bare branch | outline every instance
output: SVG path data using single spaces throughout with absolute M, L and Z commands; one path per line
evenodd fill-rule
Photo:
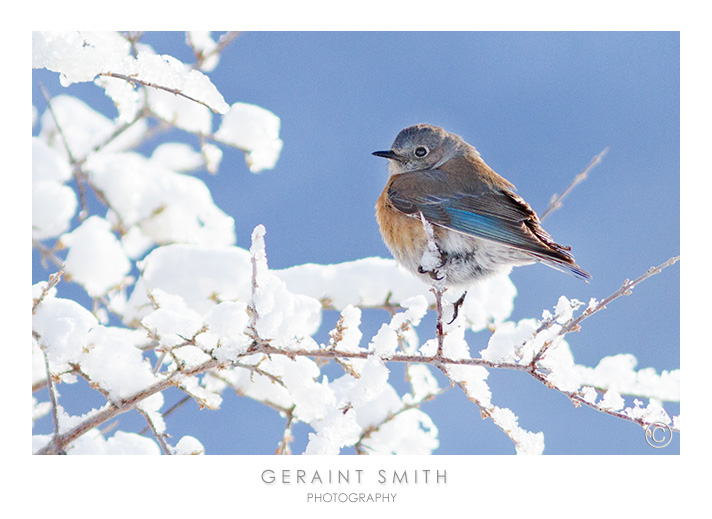
M 577 175 L 568 187 L 563 191 L 561 195 L 553 195 L 545 211 L 540 215 L 539 219 L 542 221 L 550 214 L 561 207 L 563 199 L 580 183 L 587 178 L 588 174 L 596 165 L 600 163 L 605 155 L 608 151 L 609 147 L 607 146 L 606 148 L 593 158 L 583 171 Z

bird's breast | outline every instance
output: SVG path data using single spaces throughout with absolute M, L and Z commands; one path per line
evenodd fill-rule
M 397 261 L 412 271 L 416 271 L 427 244 L 427 240 L 422 223 L 418 218 L 410 217 L 395 209 L 388 195 L 389 183 L 382 192 L 376 203 L 376 217 L 384 242 Z

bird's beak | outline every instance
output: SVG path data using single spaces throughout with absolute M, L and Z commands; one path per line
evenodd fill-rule
M 386 151 L 376 151 L 372 153 L 372 155 L 389 159 L 393 160 L 400 161 L 401 159 L 400 155 L 396 154 L 393 150 L 388 150 Z

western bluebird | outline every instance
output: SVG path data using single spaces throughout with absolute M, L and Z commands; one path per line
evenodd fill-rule
M 537 215 L 525 201 L 513 192 L 514 186 L 496 173 L 481 159 L 478 151 L 459 136 L 432 125 L 419 124 L 401 130 L 389 151 L 377 151 L 372 154 L 389 159 L 390 177 L 376 204 L 376 217 L 385 243 L 397 261 L 413 273 L 427 279 L 428 275 L 444 280 L 444 286 L 465 290 L 475 281 L 502 272 L 508 272 L 512 267 L 539 262 L 586 280 L 592 276 L 576 264 L 569 247 L 557 244 L 541 226 Z M 440 253 L 440 263 L 435 272 L 426 272 L 420 264 L 429 245 L 421 218 L 432 224 L 435 243 Z

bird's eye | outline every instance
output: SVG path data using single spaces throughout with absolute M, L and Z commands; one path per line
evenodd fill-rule
M 416 157 L 421 158 L 425 157 L 428 153 L 429 151 L 427 147 L 423 146 L 419 146 L 415 148 L 414 153 Z

